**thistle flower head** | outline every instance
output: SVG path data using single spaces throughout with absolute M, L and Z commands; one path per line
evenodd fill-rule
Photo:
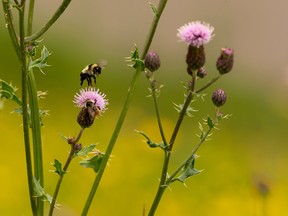
M 210 24 L 203 22 L 198 21 L 194 22 L 191 22 L 180 27 L 178 30 L 177 36 L 179 37 L 181 41 L 183 41 L 192 46 L 199 47 L 207 43 L 211 40 L 214 35 L 213 36 L 214 26 L 213 28 Z
M 81 88 L 80 93 L 77 93 L 75 94 L 73 102 L 74 102 L 75 106 L 85 108 L 87 107 L 87 102 L 92 101 L 94 102 L 96 107 L 101 110 L 102 114 L 107 108 L 105 107 L 108 105 L 108 101 L 105 97 L 107 96 L 105 94 L 100 92 L 98 88 L 97 91 L 95 88 L 89 87 L 88 88 L 82 89 Z

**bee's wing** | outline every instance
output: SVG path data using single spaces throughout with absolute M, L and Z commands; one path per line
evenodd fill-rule
M 103 59 L 101 59 L 97 61 L 97 63 L 101 68 L 105 67 L 108 63 L 108 61 Z

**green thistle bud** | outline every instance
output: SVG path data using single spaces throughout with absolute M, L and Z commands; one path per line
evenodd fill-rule
M 219 107 L 225 104 L 226 100 L 226 95 L 224 91 L 225 90 L 219 89 L 215 91 L 214 92 L 212 95 L 212 100 L 215 106 Z
M 204 78 L 207 74 L 207 73 L 204 67 L 202 67 L 196 71 L 198 72 L 196 73 L 197 77 L 202 78 Z
M 206 60 L 204 46 L 202 45 L 198 47 L 190 45 L 189 44 L 188 51 L 186 57 L 186 62 L 188 66 L 187 72 L 191 75 L 192 75 L 190 71 L 199 69 L 204 66 Z
M 230 48 L 222 48 L 221 51 L 221 53 L 216 63 L 217 70 L 218 70 L 220 74 L 225 74 L 231 71 L 233 66 L 234 60 L 234 51 Z
M 159 56 L 157 53 L 158 52 L 150 51 L 146 54 L 146 56 L 144 60 L 145 67 L 152 72 L 153 72 L 158 69 L 159 69 L 159 68 L 161 64 Z
M 78 124 L 83 128 L 85 128 L 90 127 L 93 123 L 96 116 L 100 115 L 100 110 L 95 104 L 97 103 L 91 100 L 89 100 L 86 102 L 86 106 L 82 108 L 82 109 L 79 113 L 77 119 Z

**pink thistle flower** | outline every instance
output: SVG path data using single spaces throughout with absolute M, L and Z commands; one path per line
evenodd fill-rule
M 214 35 L 213 36 L 214 26 L 213 28 L 210 24 L 203 22 L 197 21 L 195 22 L 191 22 L 180 27 L 178 30 L 177 36 L 181 39 L 180 40 L 185 42 L 190 45 L 195 47 L 199 47 L 207 43 L 211 40 Z
M 84 108 L 85 106 L 86 108 L 87 101 L 92 101 L 94 102 L 96 107 L 97 107 L 103 112 L 107 109 L 106 106 L 107 105 L 109 104 L 107 99 L 105 98 L 106 96 L 105 94 L 100 92 L 98 88 L 97 91 L 95 88 L 89 87 L 88 88 L 82 89 L 81 88 L 80 93 L 77 93 L 75 94 L 73 102 L 74 102 L 75 106 Z

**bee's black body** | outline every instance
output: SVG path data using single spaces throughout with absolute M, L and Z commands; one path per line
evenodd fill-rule
M 83 83 L 86 79 L 88 83 L 88 86 L 92 86 L 92 77 L 94 80 L 95 86 L 96 84 L 96 76 L 100 74 L 101 74 L 102 67 L 97 64 L 91 64 L 87 66 L 81 71 L 80 76 L 80 85 L 82 86 Z

